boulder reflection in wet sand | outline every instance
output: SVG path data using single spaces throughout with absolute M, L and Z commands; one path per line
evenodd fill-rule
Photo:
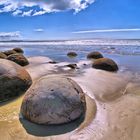
M 41 125 L 33 123 L 23 118 L 20 118 L 20 121 L 23 127 L 26 131 L 27 133 L 31 135 L 44 137 L 49 136 L 59 135 L 67 133 L 72 131 L 79 127 L 79 125 L 83 122 L 84 118 L 84 115 L 81 116 L 81 117 L 69 123 L 62 124 L 58 125 Z

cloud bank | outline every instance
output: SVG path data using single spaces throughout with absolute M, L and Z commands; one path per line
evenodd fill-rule
M 77 34 L 91 33 L 102 33 L 115 32 L 127 32 L 140 31 L 140 28 L 130 28 L 132 29 L 128 28 L 130 29 L 113 29 L 99 30 L 87 30 L 79 31 L 71 32 Z
M 95 0 L 1 0 L 0 3 L 0 13 L 9 12 L 10 12 L 15 16 L 33 16 L 42 15 L 46 13 L 57 12 L 65 11 L 70 10 L 74 10 L 75 14 L 76 13 L 86 8 L 91 4 L 94 3 Z
M 0 40 L 6 40 L 17 39 L 21 37 L 21 33 L 18 31 L 14 31 L 16 32 L 0 32 Z

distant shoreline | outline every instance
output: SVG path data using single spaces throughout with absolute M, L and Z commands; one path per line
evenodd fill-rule
M 78 39 L 52 39 L 48 40 L 50 39 L 42 40 L 25 40 L 27 39 L 23 40 L 0 40 L 0 42 L 14 42 L 12 43 L 19 42 L 55 42 L 70 41 L 86 41 L 89 40 L 87 41 L 91 40 L 93 41 L 96 40 L 109 41 L 113 40 L 111 41 L 140 41 L 140 39 L 120 39 L 106 38 L 88 38 L 90 39 L 86 38 L 88 39 L 84 38 L 86 39 L 80 38 Z
M 105 45 L 103 46 L 109 45 L 107 46 L 116 45 L 124 45 L 128 46 L 129 45 L 140 46 L 140 39 L 76 39 L 72 40 L 14 40 L 4 41 L 0 41 L 0 46 L 5 45 L 9 45 L 7 46 L 12 45 L 84 45 L 82 46 L 91 45 Z

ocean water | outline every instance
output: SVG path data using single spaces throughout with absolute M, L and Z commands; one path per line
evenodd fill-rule
M 139 72 L 140 70 L 140 65 L 139 61 L 140 57 L 140 41 L 138 40 L 76 40 L 74 41 L 57 41 L 37 42 L 17 42 L 13 43 L 9 42 L 0 42 L 0 50 L 2 51 L 16 47 L 20 47 L 24 49 L 25 53 L 25 56 L 29 57 L 34 56 L 44 56 L 49 57 L 54 60 L 60 62 L 66 61 L 71 62 L 77 62 L 80 60 L 85 60 L 88 53 L 92 51 L 98 51 L 102 53 L 103 53 L 104 57 L 108 57 L 111 58 L 117 62 L 120 68 L 120 70 L 126 70 L 134 72 Z M 78 56 L 74 59 L 67 58 L 67 54 L 69 51 L 73 51 L 77 52 Z

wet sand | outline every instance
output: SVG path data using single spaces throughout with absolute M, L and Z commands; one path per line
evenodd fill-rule
M 140 128 L 140 78 L 130 72 L 125 72 L 111 73 L 99 70 L 96 70 L 89 67 L 90 63 L 89 61 L 79 61 L 78 64 L 79 69 L 75 71 L 63 66 L 69 63 L 65 62 L 56 64 L 49 64 L 50 59 L 45 57 L 34 57 L 29 59 L 30 65 L 26 67 L 27 70 L 30 74 L 33 80 L 34 81 L 40 77 L 47 74 L 60 74 L 69 76 L 73 79 L 81 86 L 84 91 L 86 95 L 87 107 L 87 111 L 84 120 L 81 118 L 70 124 L 66 124 L 61 126 L 38 126 L 24 120 L 20 114 L 20 108 L 23 96 L 20 97 L 11 101 L 0 104 L 0 140 L 15 140 L 19 139 L 36 140 L 139 140 L 140 136 L 139 132 Z M 82 65 L 86 63 L 88 65 Z

